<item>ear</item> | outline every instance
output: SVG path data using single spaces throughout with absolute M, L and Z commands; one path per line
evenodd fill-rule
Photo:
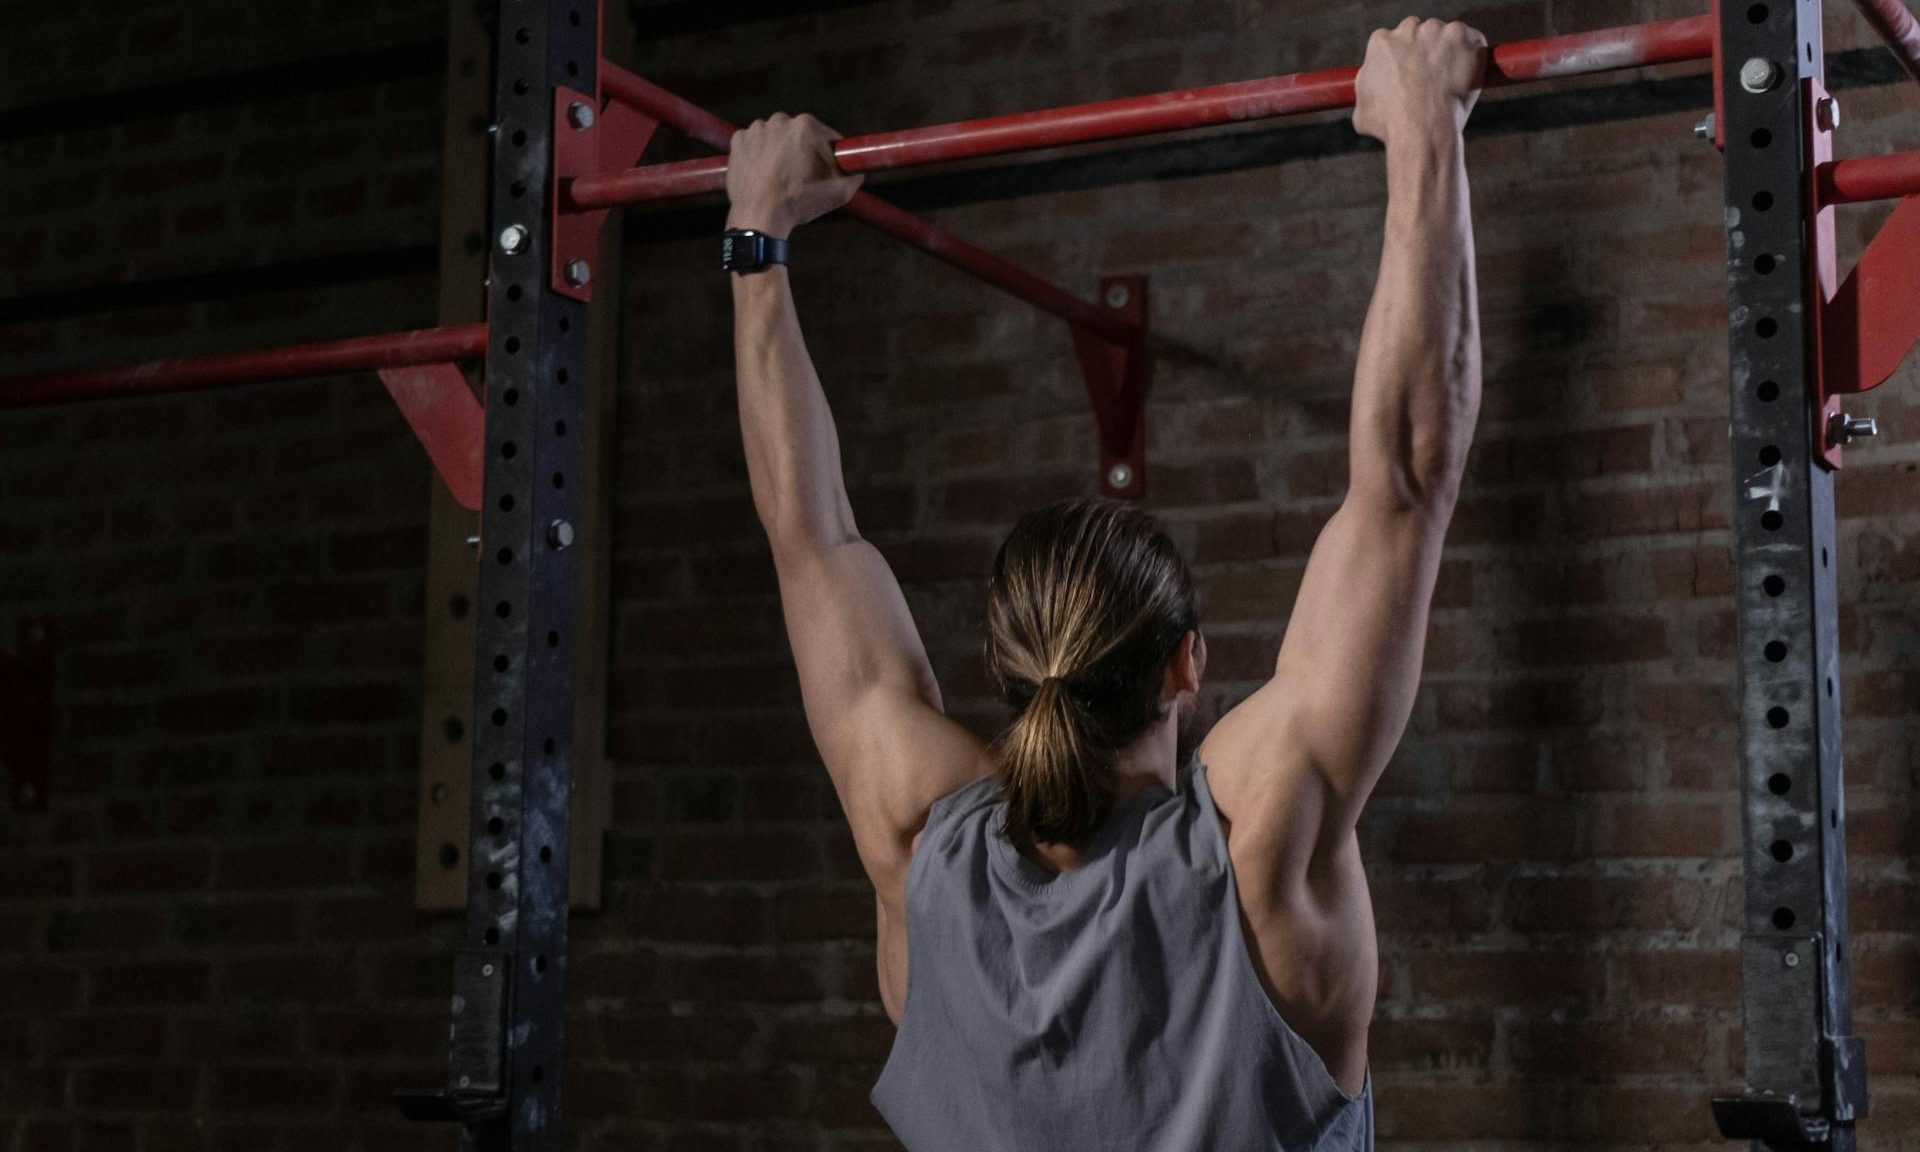
M 1174 700 L 1184 692 L 1198 692 L 1206 660 L 1205 643 L 1197 631 L 1188 631 L 1182 638 L 1168 663 L 1163 684 L 1162 702 Z

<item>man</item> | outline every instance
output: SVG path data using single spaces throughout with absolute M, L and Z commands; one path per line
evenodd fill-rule
M 1189 573 L 1163 532 L 1144 514 L 1109 502 L 1071 501 L 1023 516 L 997 558 L 990 592 L 988 662 L 1018 718 L 991 746 L 948 718 L 902 595 L 880 554 L 860 537 L 845 494 L 833 420 L 804 346 L 784 266 L 762 266 L 768 242 L 845 203 L 861 182 L 836 171 L 829 130 L 807 116 L 758 122 L 734 139 L 728 179 L 734 295 L 740 412 L 754 503 L 770 538 L 807 718 L 877 892 L 879 981 L 885 1009 L 901 1028 L 873 1100 L 912 1149 L 1363 1149 L 1373 1145 L 1366 1035 L 1376 993 L 1377 947 L 1355 825 L 1405 726 L 1416 693 L 1431 593 L 1479 407 L 1480 361 L 1472 237 L 1462 135 L 1484 72 L 1485 40 L 1463 25 L 1411 19 L 1372 38 L 1358 84 L 1355 129 L 1385 144 L 1389 190 L 1384 253 L 1360 351 L 1352 404 L 1350 490 L 1313 549 L 1271 681 L 1221 719 L 1191 757 L 1190 719 L 1206 658 Z

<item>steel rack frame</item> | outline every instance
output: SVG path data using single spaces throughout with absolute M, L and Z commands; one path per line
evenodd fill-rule
M 369 368 L 379 371 L 449 484 L 481 517 L 479 593 L 466 935 L 457 957 L 447 1086 L 399 1098 L 408 1116 L 461 1123 L 464 1149 L 552 1152 L 560 1147 L 575 625 L 579 614 L 577 477 L 587 414 L 582 401 L 593 246 L 611 207 L 714 192 L 724 184 L 725 158 L 632 167 L 660 123 L 723 150 L 733 126 L 603 59 L 599 0 L 502 0 L 497 27 L 487 323 L 241 354 L 0 378 L 0 408 L 208 388 Z M 1832 487 L 1845 443 L 1872 430 L 1840 409 L 1841 398 L 1885 380 L 1920 336 L 1920 295 L 1907 290 L 1920 266 L 1920 153 L 1832 162 L 1838 107 L 1823 89 L 1819 0 L 1727 3 L 1700 17 L 1496 46 L 1491 52 L 1490 87 L 1712 57 L 1719 82 L 1710 134 L 1726 148 L 1742 777 L 1746 833 L 1747 929 L 1742 948 L 1748 1091 L 1713 1103 L 1723 1133 L 1769 1149 L 1853 1148 L 1853 1122 L 1866 1111 L 1863 1052 L 1849 1025 Z M 835 147 L 846 172 L 875 172 L 1351 106 L 1356 69 L 1345 68 L 852 138 Z M 864 193 L 850 214 L 1069 323 L 1099 421 L 1105 489 L 1130 496 L 1141 493 L 1147 356 L 1144 293 L 1137 279 L 1110 280 L 1092 304 Z M 1903 201 L 1844 284 L 1833 267 L 1832 220 L 1835 205 L 1891 197 Z M 1856 0 L 1905 66 L 1920 79 L 1920 29 L 1900 0 Z M 456 364 L 485 355 L 484 409 Z

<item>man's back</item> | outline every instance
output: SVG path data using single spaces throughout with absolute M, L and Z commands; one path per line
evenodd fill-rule
M 907 998 L 898 1036 L 872 1100 L 914 1152 L 1081 1149 L 1345 1152 L 1372 1147 L 1371 1094 L 1347 1098 L 1312 1049 L 1280 1018 L 1256 977 L 1240 925 L 1232 870 L 1203 765 L 1179 773 L 1177 792 L 1151 785 L 1118 807 L 1088 842 L 1079 868 L 1054 874 L 1025 859 L 1003 834 L 1005 811 L 993 779 L 978 780 L 936 804 L 909 869 L 906 898 L 910 959 Z

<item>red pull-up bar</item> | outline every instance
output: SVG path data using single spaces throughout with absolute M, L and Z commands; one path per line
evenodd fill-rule
M 859 173 L 967 159 L 1352 107 L 1357 68 L 1343 68 L 847 138 L 836 144 L 836 157 L 844 172 Z M 1703 16 L 1495 46 L 1491 55 L 1488 86 L 1509 85 L 1658 64 L 1711 58 L 1716 29 L 1713 17 Z M 572 184 L 569 207 L 579 211 L 715 192 L 725 187 L 724 157 L 634 168 L 620 173 L 578 179 Z

